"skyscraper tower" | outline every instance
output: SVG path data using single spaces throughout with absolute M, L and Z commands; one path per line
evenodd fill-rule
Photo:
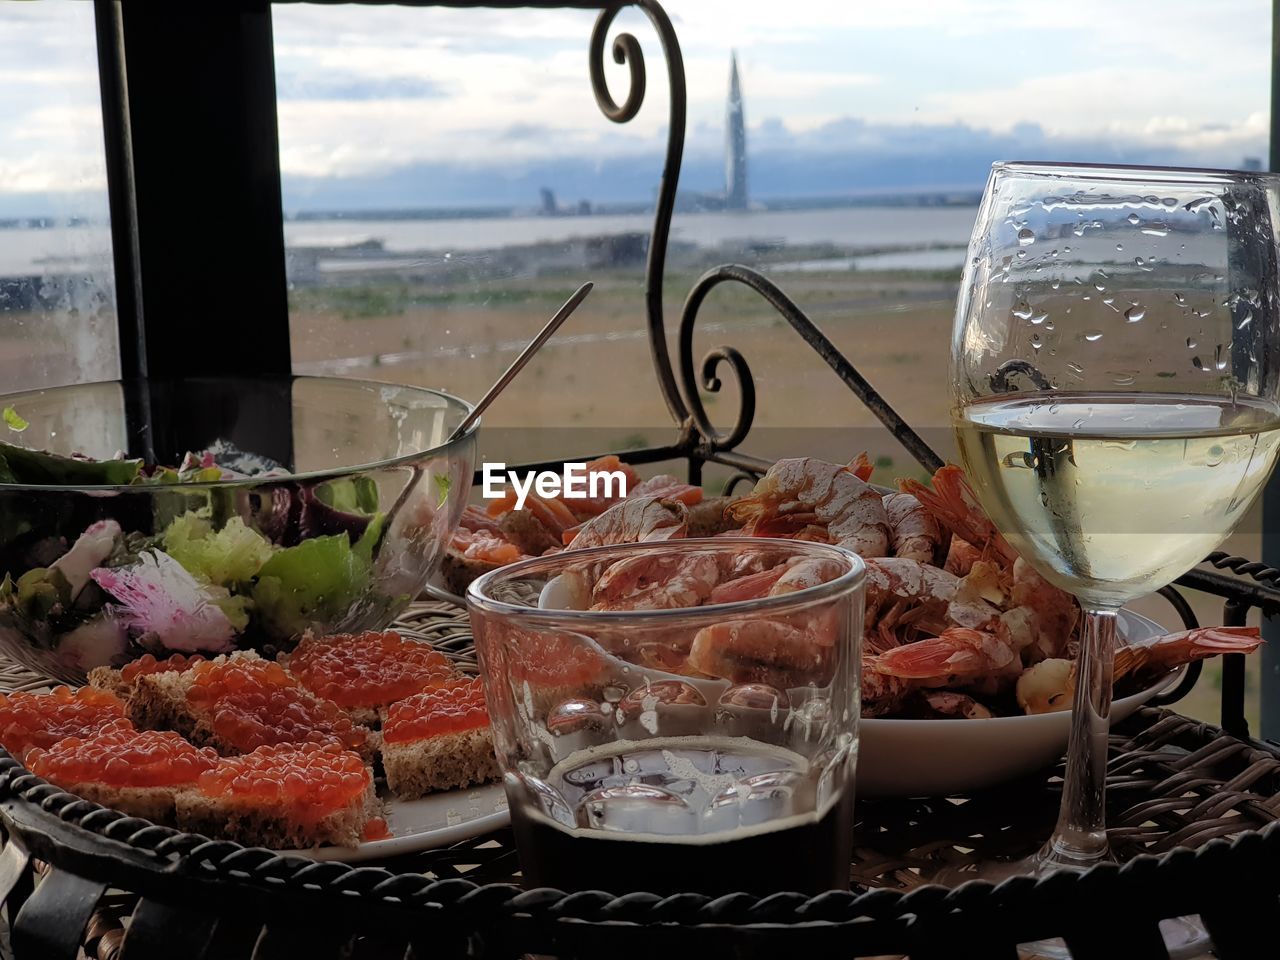
M 731 210 L 746 210 L 748 205 L 747 190 L 746 145 L 743 106 L 736 56 L 735 51 L 731 55 L 731 72 L 726 117 L 725 182 L 725 207 Z

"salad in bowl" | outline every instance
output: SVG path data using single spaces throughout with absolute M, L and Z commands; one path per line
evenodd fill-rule
M 290 648 L 306 631 L 353 631 L 383 627 L 405 608 L 435 570 L 465 504 L 474 467 L 475 428 L 451 443 L 447 439 L 471 407 L 437 391 L 346 379 L 302 378 L 108 382 L 0 397 L 0 650 L 47 676 L 80 683 L 92 667 L 121 664 L 144 654 L 222 653 L 249 648 L 271 653 Z

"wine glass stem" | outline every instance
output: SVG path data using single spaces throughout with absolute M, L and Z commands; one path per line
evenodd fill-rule
M 1055 833 L 1041 853 L 1041 860 L 1048 866 L 1085 868 L 1109 856 L 1105 818 L 1105 781 L 1117 615 L 1116 609 L 1086 609 L 1076 680 L 1062 804 Z

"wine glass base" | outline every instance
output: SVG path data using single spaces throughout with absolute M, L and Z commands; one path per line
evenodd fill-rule
M 1011 861 L 988 861 L 964 867 L 945 868 L 934 875 L 933 882 L 949 886 L 956 886 L 977 878 L 995 884 L 1014 876 L 1041 876 L 1061 870 L 1082 872 L 1092 864 L 1070 864 L 1048 857 L 1046 848 L 1028 857 Z M 1170 960 L 1193 960 L 1210 956 L 1211 940 L 1198 916 L 1161 920 L 1159 926 Z M 1020 960 L 1070 960 L 1071 954 L 1062 938 L 1053 938 L 1018 945 Z
M 1170 960 L 1209 960 L 1212 956 L 1210 939 L 1198 916 L 1162 920 L 1158 925 Z M 1018 945 L 1019 960 L 1071 960 L 1072 956 L 1061 937 Z

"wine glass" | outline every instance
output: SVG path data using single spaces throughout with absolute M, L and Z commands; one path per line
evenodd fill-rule
M 954 326 L 952 380 L 953 417 L 962 461 L 984 508 L 1013 547 L 1048 581 L 1078 597 L 1084 616 L 1062 807 L 1054 834 L 1042 850 L 1012 873 L 1087 867 L 1109 856 L 1105 830 L 1104 781 L 1117 611 L 1123 604 L 1159 589 L 1192 567 L 1229 535 L 1264 486 L 1280 446 L 1280 314 L 1277 303 L 1277 218 L 1280 214 L 1280 177 L 1256 172 L 999 162 L 991 172 L 969 249 Z

